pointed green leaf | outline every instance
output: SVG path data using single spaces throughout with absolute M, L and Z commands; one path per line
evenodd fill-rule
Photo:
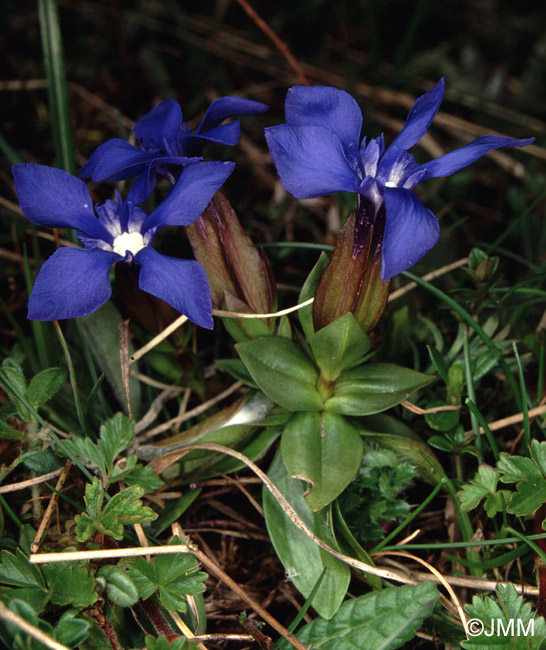
M 49 368 L 39 373 L 30 381 L 27 392 L 27 397 L 31 405 L 35 408 L 45 403 L 55 395 L 65 381 L 66 377 L 65 371 L 58 368 Z
M 305 281 L 299 296 L 298 303 L 300 304 L 308 300 L 313 297 L 321 277 L 329 262 L 329 257 L 325 252 L 321 252 L 321 255 Z M 298 316 L 307 340 L 311 339 L 315 332 L 313 321 L 313 306 L 312 304 L 298 310 Z
M 434 380 L 433 376 L 387 363 L 375 363 L 342 372 L 336 383 L 333 396 L 325 401 L 324 409 L 345 415 L 359 416 L 378 413 L 398 404 L 420 388 Z
M 352 366 L 364 356 L 371 346 L 369 339 L 361 326 L 353 315 L 348 312 L 316 333 L 309 341 L 316 361 L 322 372 L 323 377 L 328 381 L 335 381 L 342 371 Z
M 343 417 L 333 413 L 320 414 L 312 412 L 296 413 L 286 426 L 282 435 L 281 444 L 282 457 L 289 475 L 307 482 L 305 500 L 312 511 L 317 511 L 333 501 L 347 486 L 357 473 L 361 462 L 363 451 L 362 439 L 355 427 Z
M 316 411 L 321 409 L 322 401 L 316 389 L 318 378 L 318 372 L 316 368 L 295 343 L 283 337 L 269 336 L 239 343 L 235 346 L 245 365 L 254 380 L 263 392 L 275 403 L 291 411 Z
M 432 612 L 433 607 L 440 595 L 432 581 L 413 585 L 408 585 L 384 589 L 378 592 L 372 592 L 358 598 L 346 601 L 330 621 L 318 619 L 306 625 L 297 635 L 298 639 L 306 645 L 312 643 L 313 650 L 394 650 L 413 637 L 423 622 Z

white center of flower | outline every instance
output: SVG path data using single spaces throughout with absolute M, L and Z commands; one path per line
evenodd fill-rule
M 394 181 L 387 181 L 385 184 L 386 187 L 397 187 L 398 185 L 398 183 Z
M 146 245 L 144 241 L 143 237 L 140 233 L 134 232 L 132 233 L 124 232 L 115 238 L 113 244 L 113 251 L 123 257 L 125 257 L 127 250 L 134 256 Z

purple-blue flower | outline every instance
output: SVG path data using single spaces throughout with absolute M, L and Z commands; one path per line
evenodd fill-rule
M 201 162 L 184 168 L 178 180 L 166 198 L 149 215 L 128 199 L 123 203 L 118 193 L 117 201 L 109 200 L 93 209 L 91 197 L 85 183 L 62 170 L 35 164 L 20 164 L 13 167 L 15 186 L 22 212 L 33 223 L 40 226 L 62 228 L 75 228 L 84 248 L 60 248 L 43 264 L 36 279 L 29 303 L 28 318 L 36 320 L 55 320 L 84 316 L 94 311 L 108 300 L 111 294 L 109 272 L 112 264 L 122 262 L 140 265 L 139 288 L 165 301 L 198 325 L 208 328 L 213 327 L 211 295 L 205 271 L 197 261 L 177 259 L 159 254 L 150 245 L 157 230 L 169 225 L 187 226 L 201 214 L 215 193 L 233 170 L 235 163 Z
M 180 105 L 174 99 L 166 100 L 151 110 L 136 122 L 134 131 L 141 150 L 123 140 L 114 138 L 99 146 L 81 170 L 80 178 L 91 178 L 94 183 L 126 179 L 138 176 L 129 197 L 137 203 L 144 201 L 155 187 L 157 173 L 163 174 L 173 185 L 178 175 L 176 168 L 200 160 L 203 148 L 209 141 L 232 146 L 237 144 L 240 137 L 240 120 L 222 124 L 228 117 L 250 115 L 264 112 L 269 106 L 260 102 L 234 97 L 223 97 L 214 101 L 208 109 L 202 121 L 193 134 L 184 121 Z
M 297 198 L 314 198 L 337 192 L 356 192 L 358 202 L 355 235 L 355 251 L 363 245 L 370 225 L 374 223 L 378 229 L 384 228 L 382 244 L 382 281 L 387 280 L 414 265 L 438 240 L 440 230 L 437 218 L 423 205 L 412 191 L 418 184 L 433 177 L 446 177 L 467 166 L 488 152 L 502 146 L 522 147 L 533 142 L 534 138 L 521 140 L 491 135 L 483 136 L 459 149 L 424 164 L 417 164 L 408 150 L 419 141 L 433 121 L 444 96 L 444 78 L 415 102 L 400 133 L 385 150 L 383 135 L 366 143 L 365 137 L 360 143 L 362 114 L 355 100 L 346 92 L 330 87 L 294 87 L 289 89 L 285 103 L 286 124 L 266 128 L 266 138 L 283 187 Z

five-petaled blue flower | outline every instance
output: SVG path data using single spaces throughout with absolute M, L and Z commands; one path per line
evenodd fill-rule
M 175 168 L 200 160 L 201 153 L 208 141 L 228 145 L 236 145 L 240 137 L 240 120 L 222 124 L 229 117 L 257 114 L 266 111 L 268 106 L 260 102 L 234 97 L 223 97 L 214 101 L 208 109 L 202 121 L 193 134 L 184 121 L 180 105 L 173 99 L 162 102 L 136 122 L 134 131 L 141 150 L 123 140 L 114 138 L 99 146 L 81 170 L 80 178 L 91 178 L 94 183 L 126 179 L 138 176 L 128 198 L 138 204 L 144 201 L 155 187 L 157 173 L 162 174 L 174 185 L 178 174 Z
M 285 104 L 286 124 L 266 128 L 266 138 L 284 188 L 297 198 L 314 198 L 341 191 L 357 193 L 358 203 L 355 233 L 355 251 L 361 248 L 370 225 L 374 222 L 381 228 L 384 221 L 384 232 L 382 244 L 382 280 L 387 280 L 414 265 L 437 241 L 440 230 L 438 220 L 431 211 L 424 207 L 412 191 L 418 184 L 433 177 L 446 177 L 465 167 L 493 149 L 503 146 L 521 147 L 531 143 L 535 138 L 519 140 L 501 136 L 487 135 L 429 162 L 419 165 L 407 151 L 421 139 L 436 115 L 444 95 L 444 79 L 415 102 L 401 131 L 391 144 L 385 149 L 383 135 L 366 143 L 365 137 L 360 143 L 362 114 L 355 100 L 346 92 L 330 87 L 293 87 L 288 92 Z
M 205 271 L 197 261 L 176 259 L 159 254 L 151 246 L 151 240 L 159 229 L 169 225 L 188 225 L 198 217 L 234 168 L 234 163 L 200 162 L 185 167 L 174 187 L 156 209 L 148 215 L 132 201 L 110 200 L 96 207 L 96 218 L 88 188 L 85 183 L 62 170 L 34 164 L 22 164 L 13 166 L 15 186 L 22 212 L 34 224 L 47 227 L 75 228 L 84 248 L 60 248 L 44 263 L 36 279 L 29 303 L 28 318 L 36 320 L 55 320 L 84 316 L 94 311 L 108 300 L 111 294 L 109 272 L 113 263 L 132 262 L 140 265 L 139 288 L 165 301 L 198 325 L 208 328 L 213 326 L 211 296 Z

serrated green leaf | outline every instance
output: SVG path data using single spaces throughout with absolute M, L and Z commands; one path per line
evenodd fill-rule
M 310 345 L 316 361 L 325 380 L 330 382 L 336 380 L 342 371 L 350 367 L 363 358 L 371 346 L 370 340 L 361 326 L 352 313 L 348 312 L 317 332 L 310 340 Z
M 121 413 L 117 413 L 114 417 L 106 421 L 100 428 L 100 438 L 98 442 L 98 447 L 102 453 L 106 466 L 107 473 L 111 473 L 115 457 L 124 450 L 129 447 L 134 437 L 134 421 Z
M 378 592 L 372 592 L 345 602 L 334 617 L 329 621 L 318 619 L 306 625 L 297 635 L 298 639 L 306 645 L 312 643 L 315 650 L 393 650 L 412 638 L 423 622 L 432 612 L 434 604 L 440 595 L 432 581 L 414 585 L 407 585 L 384 589 Z M 385 644 L 391 635 L 395 637 Z
M 115 604 L 121 607 L 129 607 L 138 601 L 139 597 L 139 591 L 132 578 L 128 572 L 118 565 L 112 566 L 102 566 L 97 575 L 106 579 L 107 583 L 106 587 L 108 598 Z
M 63 464 L 61 460 L 55 455 L 51 449 L 46 449 L 44 450 L 27 452 L 23 456 L 23 464 L 28 468 L 40 474 L 45 474 L 59 469 Z
M 305 412 L 295 414 L 285 427 L 281 440 L 281 453 L 288 472 L 291 476 L 307 482 L 305 498 L 308 505 L 313 511 L 317 511 L 330 503 L 343 491 L 358 472 L 363 452 L 362 438 L 354 426 L 341 416 L 334 413 L 324 413 Z
M 491 517 L 503 510 L 503 497 L 506 504 L 508 503 L 511 492 L 505 490 L 497 491 L 497 485 L 499 477 L 499 471 L 485 464 L 481 464 L 474 478 L 469 483 L 465 484 L 457 495 L 461 504 L 461 507 L 465 512 L 476 508 L 482 499 L 486 498 L 485 507 L 487 515 Z
M 57 574 L 51 586 L 52 590 L 51 603 L 58 605 L 71 605 L 75 607 L 89 607 L 97 600 L 98 596 L 95 591 L 93 577 L 84 569 L 71 566 L 66 566 L 62 571 Z
M 30 563 L 28 559 L 19 548 L 17 549 L 15 555 L 5 550 L 0 553 L 0 582 L 10 585 L 22 587 L 37 587 L 45 590 L 45 581 L 38 567 Z
M 143 488 L 139 486 L 132 486 L 123 490 L 110 499 L 102 512 L 100 511 L 104 498 L 104 491 L 98 478 L 94 478 L 93 483 L 87 486 L 85 498 L 87 512 L 76 516 L 76 537 L 80 543 L 90 538 L 96 530 L 119 540 L 123 539 L 123 526 L 138 523 L 147 523 L 157 518 L 157 514 L 149 508 L 143 505 L 140 499 L 144 492 Z
M 63 441 L 64 446 L 73 454 L 88 461 L 91 461 L 101 472 L 102 476 L 106 476 L 107 472 L 107 467 L 106 462 L 101 451 L 93 441 L 88 438 L 76 437 L 74 438 Z
M 4 377 L 3 384 L 7 394 L 15 405 L 17 412 L 21 419 L 27 422 L 31 420 L 32 416 L 28 410 L 17 397 L 15 391 L 20 395 L 26 397 L 27 386 L 23 372 L 19 364 L 10 358 L 4 360 L 1 367 Z
M 135 485 L 140 485 L 143 489 L 145 493 L 151 493 L 159 489 L 165 485 L 164 481 L 156 474 L 150 466 L 143 466 L 137 462 L 137 457 L 132 455 L 127 458 L 127 463 L 123 471 L 118 472 L 114 471 L 111 476 L 112 481 L 123 480 L 128 486 Z
M 335 386 L 333 396 L 326 400 L 323 408 L 344 415 L 360 416 L 378 413 L 398 404 L 420 388 L 431 382 L 435 377 L 388 363 L 375 363 L 342 372 Z
M 497 466 L 501 474 L 501 481 L 505 483 L 516 483 L 516 492 L 512 494 L 510 502 L 507 508 L 508 512 L 521 516 L 532 514 L 546 501 L 546 465 L 545 461 L 546 453 L 546 443 L 540 443 L 534 439 L 531 445 L 531 459 L 518 456 L 511 456 L 505 452 L 501 453 Z
M 263 494 L 264 510 L 267 527 L 275 550 L 285 569 L 288 577 L 305 598 L 309 596 L 322 572 L 326 566 L 326 572 L 312 602 L 312 606 L 321 617 L 330 618 L 335 614 L 344 598 L 350 581 L 350 570 L 348 566 L 319 547 L 289 519 L 269 491 L 264 488 Z M 290 478 L 286 471 L 280 452 L 278 451 L 268 472 L 269 477 L 285 497 L 311 531 L 331 546 L 337 549 L 337 544 L 332 532 L 328 507 L 315 514 L 311 511 L 304 500 L 304 486 L 301 481 Z
M 483 623 L 482 633 L 462 641 L 461 646 L 467 650 L 540 650 L 545 647 L 546 631 L 546 623 L 542 617 L 534 617 L 531 605 L 524 602 L 523 597 L 518 596 L 513 584 L 499 585 L 496 590 L 496 600 L 489 596 L 485 597 L 474 596 L 471 604 L 466 606 L 465 609 L 470 619 L 477 619 Z M 523 630 L 530 630 L 526 635 Z M 479 631 L 479 626 L 473 630 Z
M 253 379 L 264 393 L 275 403 L 291 411 L 316 411 L 322 408 L 322 400 L 316 389 L 319 374 L 317 369 L 295 343 L 283 337 L 269 336 L 246 341 L 236 344 L 236 349 Z
M 144 599 L 148 598 L 159 589 L 161 602 L 168 609 L 179 611 L 186 611 L 186 595 L 200 593 L 205 589 L 204 583 L 208 574 L 195 570 L 199 567 L 193 555 L 189 553 L 178 553 L 158 556 L 151 562 L 147 562 L 142 558 L 136 558 L 130 565 L 128 571 L 130 576 L 138 590 L 140 597 Z M 179 538 L 174 538 L 169 544 L 180 544 Z
M 66 372 L 58 368 L 49 368 L 38 373 L 30 382 L 27 391 L 27 398 L 31 405 L 36 408 L 45 403 L 54 396 L 61 387 L 66 378 Z

